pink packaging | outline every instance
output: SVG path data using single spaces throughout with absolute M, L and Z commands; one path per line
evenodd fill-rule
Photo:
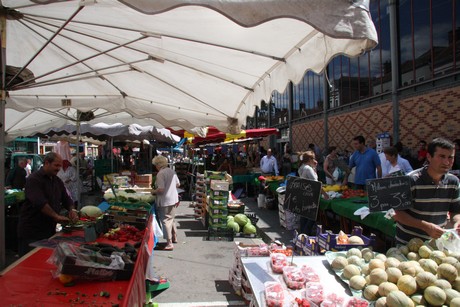
M 282 286 L 279 282 L 273 282 L 269 281 L 264 283 L 265 291 L 265 295 L 266 303 L 268 307 L 283 307 L 284 301 L 284 290 Z
M 272 253 L 271 255 L 270 253 L 271 265 L 272 269 L 274 273 L 283 273 L 283 267 L 287 266 L 288 264 L 287 258 L 286 255 L 279 253 Z
M 304 276 L 300 268 L 292 266 L 286 266 L 284 267 L 283 268 L 283 278 L 287 285 L 289 289 L 302 289 L 304 286 L 306 281 Z
M 369 302 L 367 300 L 361 299 L 357 297 L 353 297 L 349 299 L 345 306 L 348 307 L 367 307 L 369 306 Z
M 303 265 L 301 268 L 301 270 L 304 276 L 305 276 L 306 282 L 320 282 L 320 278 L 319 276 L 313 268 L 307 265 Z
M 322 284 L 318 282 L 307 282 L 305 285 L 305 298 L 318 305 L 320 305 L 323 300 L 324 300 L 324 292 Z
M 346 302 L 346 298 L 335 293 L 328 293 L 320 306 L 323 307 L 344 307 Z

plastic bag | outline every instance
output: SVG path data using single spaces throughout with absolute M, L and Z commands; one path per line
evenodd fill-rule
M 333 172 L 332 174 L 333 178 L 333 180 L 337 182 L 338 181 L 343 179 L 344 175 L 343 171 L 338 167 L 336 167 Z
M 437 248 L 441 251 L 447 250 L 450 252 L 460 252 L 460 238 L 457 232 L 457 230 L 453 229 L 449 229 L 439 238 L 436 240 L 436 244 Z

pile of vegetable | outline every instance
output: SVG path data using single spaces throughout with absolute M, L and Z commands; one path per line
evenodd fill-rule
M 330 263 L 335 272 L 341 272 L 341 278 L 347 281 L 352 289 L 356 291 L 362 291 L 362 296 L 369 301 L 375 301 L 375 307 L 386 307 L 427 305 L 432 306 L 460 306 L 460 279 L 459 275 L 460 263 L 460 253 L 437 250 L 434 244 L 426 243 L 417 238 L 412 238 L 408 244 L 395 248 L 391 248 L 384 254 L 377 254 L 369 248 L 360 249 L 354 248 L 347 251 L 346 255 L 338 256 Z
M 111 190 L 107 190 L 104 194 L 104 198 L 107 202 L 111 203 L 112 202 L 127 202 L 136 203 L 143 202 L 150 203 L 154 201 L 154 196 L 149 193 L 143 193 L 134 191 L 134 190 L 127 189 L 125 190 L 118 190 L 116 193 L 117 198 L 115 196 Z
M 227 228 L 229 229 L 233 229 L 234 232 L 237 233 L 241 232 L 246 235 L 253 235 L 257 233 L 257 231 L 256 227 L 252 224 L 250 219 L 244 214 L 240 213 L 233 216 L 228 216 L 227 221 Z
M 108 232 L 104 234 L 104 237 L 110 240 L 122 242 L 126 242 L 130 240 L 135 241 L 141 241 L 143 237 L 144 233 L 144 230 L 140 231 L 139 229 L 134 226 L 125 224 L 124 224 L 120 226 L 120 227 L 109 230 Z

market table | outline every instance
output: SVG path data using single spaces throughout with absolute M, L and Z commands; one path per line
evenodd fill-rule
M 270 257 L 243 257 L 242 259 L 243 269 L 247 277 L 254 295 L 256 306 L 265 306 L 265 292 L 264 283 L 268 281 L 277 281 L 282 284 L 284 283 L 282 274 L 274 274 L 270 266 Z M 295 256 L 293 261 L 297 266 L 301 266 L 305 264 L 313 267 L 316 272 L 320 277 L 321 282 L 324 286 L 325 291 L 329 293 L 333 293 L 347 297 L 352 295 L 347 285 L 337 277 L 327 261 L 325 256 Z M 300 290 L 288 290 L 293 295 L 292 299 L 293 301 L 296 296 L 300 298 Z
M 255 179 L 261 174 L 259 173 L 254 173 L 250 174 L 238 175 L 234 175 L 233 174 L 232 179 L 233 184 L 237 184 L 240 183 L 245 184 L 246 192 L 247 194 L 248 192 L 248 185 L 254 185 L 255 183 Z
M 356 201 L 367 201 L 367 198 L 363 197 L 355 197 L 347 199 L 337 198 L 328 200 L 320 199 L 320 208 L 329 208 L 340 217 L 350 220 L 377 230 L 381 232 L 385 235 L 389 237 L 394 238 L 396 230 L 396 225 L 394 220 L 385 218 L 383 212 L 373 212 L 368 215 L 363 219 L 358 215 L 354 215 L 355 211 L 363 207 L 367 207 L 369 205 L 366 203 L 356 203 Z
M 283 180 L 266 180 L 266 185 L 267 185 L 269 190 L 274 194 L 272 195 L 276 195 L 276 189 L 281 186 L 279 185 L 285 181 L 285 179 L 281 179 Z
M 2 296 L 2 305 L 7 306 L 32 305 L 43 306 L 57 306 L 77 304 L 89 305 L 126 306 L 143 306 L 146 298 L 146 284 L 145 277 L 147 264 L 154 246 L 154 236 L 150 221 L 154 215 L 151 215 L 148 223 L 131 278 L 127 280 L 107 281 L 102 282 L 92 281 L 82 281 L 76 280 L 75 285 L 71 287 L 65 287 L 57 278 L 53 278 L 52 271 L 56 271 L 56 266 L 47 262 L 54 250 L 46 248 L 36 248 L 8 267 L 0 273 L 0 292 Z M 110 297 L 99 296 L 102 291 L 110 292 Z M 74 231 L 71 236 L 83 235 L 83 231 Z M 100 238 L 96 242 L 115 243 L 111 241 Z

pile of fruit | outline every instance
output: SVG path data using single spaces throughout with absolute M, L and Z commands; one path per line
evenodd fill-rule
M 233 229 L 234 232 L 237 233 L 241 232 L 246 235 L 253 235 L 257 233 L 257 229 L 256 228 L 252 223 L 250 219 L 244 214 L 240 213 L 233 216 L 228 216 L 227 219 L 227 228 L 229 229 Z
M 111 229 L 106 233 L 105 232 L 104 237 L 110 240 L 122 242 L 126 242 L 130 240 L 135 241 L 141 241 L 144 235 L 144 230 L 140 231 L 139 229 L 134 226 L 126 224 L 122 224 L 124 225 L 120 225 L 120 227 Z
M 280 181 L 284 180 L 284 176 L 265 176 L 265 180 L 268 182 L 269 181 Z
M 367 195 L 365 191 L 360 189 L 356 190 L 351 189 L 347 189 L 343 191 L 342 192 L 342 198 L 346 199 L 356 197 L 363 197 L 367 196 Z
M 339 192 L 343 191 L 348 190 L 348 186 L 344 185 L 345 186 L 339 185 L 323 185 L 323 190 L 326 192 L 331 192 L 329 191 L 335 192 Z
M 438 251 L 432 242 L 426 243 L 415 237 L 407 245 L 389 249 L 386 254 L 376 254 L 369 248 L 359 249 L 353 248 L 332 260 L 331 265 L 338 275 L 349 283 L 349 287 L 357 291 L 362 291 L 362 296 L 369 301 L 375 301 L 375 307 L 414 306 L 421 305 L 428 306 L 460 306 L 460 279 L 459 275 L 460 265 L 460 253 Z

